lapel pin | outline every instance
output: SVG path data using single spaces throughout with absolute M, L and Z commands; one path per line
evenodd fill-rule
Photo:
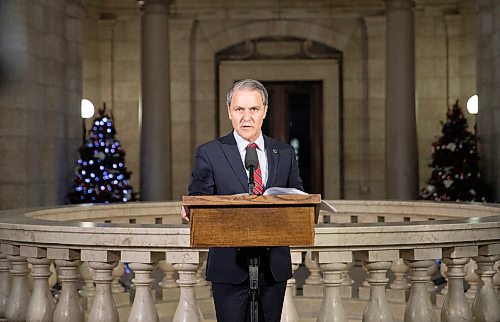
M 273 153 L 276 154 L 278 153 L 278 150 L 277 149 L 273 149 Z

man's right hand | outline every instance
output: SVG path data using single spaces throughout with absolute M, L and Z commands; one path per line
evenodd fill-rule
M 183 219 L 189 222 L 189 214 L 187 210 L 184 206 L 181 206 L 181 215 Z

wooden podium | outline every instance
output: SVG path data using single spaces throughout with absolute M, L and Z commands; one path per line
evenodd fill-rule
M 192 247 L 244 247 L 267 246 L 314 246 L 314 226 L 318 216 L 321 199 L 319 193 L 309 195 L 285 195 L 263 196 L 242 195 L 210 196 L 183 196 L 183 204 L 189 213 L 191 229 L 190 234 L 190 242 Z

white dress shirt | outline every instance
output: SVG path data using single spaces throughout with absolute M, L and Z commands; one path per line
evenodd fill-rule
M 261 169 L 262 179 L 264 187 L 265 188 L 267 184 L 268 172 L 268 163 L 262 130 L 259 136 L 255 142 L 250 142 L 243 138 L 233 129 L 233 134 L 236 141 L 243 165 L 245 164 L 246 147 L 251 143 L 254 143 L 259 147 L 256 149 L 259 161 L 259 165 Z M 247 177 L 249 176 L 249 172 L 250 171 L 246 170 Z

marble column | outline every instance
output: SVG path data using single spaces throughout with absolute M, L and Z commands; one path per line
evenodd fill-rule
M 386 189 L 387 199 L 400 200 L 415 200 L 418 196 L 418 162 L 415 107 L 415 64 L 414 41 L 414 17 L 412 0 L 386 0 L 386 121 L 385 130 L 386 172 Z
M 61 281 L 62 287 L 60 297 L 54 313 L 54 322 L 84 322 L 84 314 L 77 289 L 77 285 L 79 277 L 78 272 L 79 266 L 81 262 L 78 260 L 56 260 L 56 264 L 60 270 L 59 280 Z
M 9 292 L 11 283 L 11 277 L 9 272 L 11 268 L 11 266 L 8 260 L 6 255 L 0 253 L 0 319 L 5 318 L 6 310 L 9 296 Z
M 463 284 L 465 275 L 464 270 L 464 266 L 469 260 L 469 258 L 444 258 L 443 261 L 447 266 L 448 270 L 447 271 L 448 290 L 447 295 L 442 307 L 441 314 L 441 322 L 473 322 L 472 312 L 469 303 L 465 297 Z
M 8 255 L 7 257 L 12 266 L 12 270 L 10 271 L 12 278 L 11 290 L 10 290 L 6 312 L 6 317 L 7 321 L 24 321 L 26 318 L 27 307 L 30 299 L 30 291 L 28 279 L 29 270 L 26 257 L 20 256 L 14 256 Z
M 141 66 L 142 114 L 141 137 L 141 159 L 140 172 L 141 178 L 140 182 L 141 200 L 154 201 L 162 201 L 171 199 L 172 184 L 171 175 L 171 128 L 170 105 L 169 56 L 169 50 L 168 7 L 171 0 L 145 0 L 142 7 L 141 26 Z
M 49 322 L 53 321 L 53 317 L 55 309 L 55 302 L 50 291 L 48 280 L 51 275 L 50 268 L 52 261 L 46 258 L 29 258 L 28 261 L 32 266 L 32 275 L 34 279 L 33 290 L 28 307 L 26 321 Z

